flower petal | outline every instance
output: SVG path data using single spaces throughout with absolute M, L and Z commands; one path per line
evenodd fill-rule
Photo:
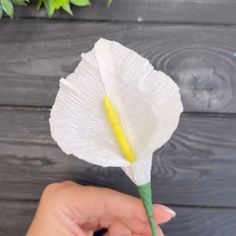
M 116 42 L 103 39 L 99 39 L 91 51 L 82 55 L 82 60 L 74 72 L 60 82 L 60 88 L 54 105 L 51 112 L 50 125 L 52 135 L 62 149 L 68 154 L 72 154 L 89 162 L 103 166 L 129 166 L 130 164 L 122 155 L 111 128 L 107 120 L 102 104 L 103 98 L 107 95 L 117 110 L 120 117 L 123 128 L 129 141 L 137 156 L 138 160 L 131 168 L 125 168 L 126 173 L 137 183 L 143 180 L 141 172 L 143 164 L 147 163 L 145 173 L 151 170 L 151 162 L 152 152 L 163 145 L 171 136 L 178 124 L 180 114 L 183 110 L 178 87 L 169 77 L 162 72 L 154 70 L 150 62 L 132 50 L 127 48 Z M 139 174 L 142 180 L 137 179 Z
M 69 75 L 66 80 L 61 78 L 60 87 L 56 100 L 51 112 L 50 122 L 51 134 L 63 151 L 69 154 L 73 154 L 78 157 L 89 162 L 103 166 L 125 166 L 130 164 L 121 155 L 121 154 L 105 116 L 102 105 L 102 99 L 105 95 L 104 87 L 99 77 L 94 75 L 97 73 L 92 68 L 85 60 L 82 60 L 75 72 Z

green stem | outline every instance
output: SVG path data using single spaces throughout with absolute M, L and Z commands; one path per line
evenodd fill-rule
M 150 181 L 149 183 L 142 185 L 137 186 L 138 192 L 143 203 L 146 211 L 151 229 L 152 233 L 153 236 L 157 236 L 156 226 L 153 213 L 152 198 L 152 194 Z

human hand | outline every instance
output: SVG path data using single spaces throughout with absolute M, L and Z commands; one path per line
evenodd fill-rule
M 109 189 L 83 186 L 77 184 L 69 181 L 66 182 L 51 184 L 44 190 L 35 216 L 26 236 L 92 236 L 95 231 L 101 228 L 107 228 L 108 230 L 105 236 L 152 236 L 151 232 L 142 202 L 138 199 L 129 195 L 117 192 Z M 166 222 L 175 216 L 175 212 L 163 205 L 154 205 L 153 209 L 156 224 L 161 224 Z M 164 236 L 159 226 L 157 228 L 158 236 Z

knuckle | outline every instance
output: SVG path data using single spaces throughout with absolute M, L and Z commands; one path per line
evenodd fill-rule
M 76 184 L 72 181 L 70 180 L 64 180 L 66 181 L 62 181 L 61 184 L 65 186 L 72 185 Z
M 61 183 L 52 183 L 48 185 L 47 185 L 43 191 L 42 196 L 43 199 L 47 198 L 45 199 L 48 199 L 49 198 L 60 190 L 61 186 Z
M 111 198 L 116 197 L 117 193 L 118 192 L 112 189 L 106 188 L 100 188 L 100 191 L 102 191 L 104 195 L 109 195 Z
M 55 205 L 56 206 L 57 206 L 59 201 L 60 201 L 60 196 L 59 192 L 61 191 L 61 183 L 54 183 L 47 185 L 44 189 L 41 196 L 39 206 L 41 207 L 38 207 L 44 211 L 51 212 L 55 211 L 52 209 L 56 209 Z
M 49 201 L 49 200 L 53 198 L 54 202 L 57 198 L 63 197 L 64 193 L 73 185 L 75 184 L 74 182 L 70 181 L 64 181 L 62 182 L 58 182 L 47 185 L 43 191 L 41 198 L 43 200 Z
M 59 204 L 67 199 L 67 197 L 70 192 L 74 187 L 73 186 L 77 185 L 77 184 L 71 181 L 64 181 L 62 182 L 52 183 L 46 186 L 42 193 L 40 201 L 41 202 L 43 206 L 48 206 L 52 207 Z

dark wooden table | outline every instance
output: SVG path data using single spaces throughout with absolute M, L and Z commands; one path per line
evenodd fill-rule
M 68 179 L 83 183 L 112 188 L 136 195 L 136 190 L 120 169 L 106 169 L 88 164 L 70 156 L 66 156 L 51 139 L 48 124 L 49 113 L 57 92 L 59 79 L 72 71 L 80 60 L 80 53 L 89 50 L 99 37 L 116 40 L 128 46 L 149 59 L 155 68 L 163 70 L 179 84 L 185 109 L 178 128 L 171 140 L 161 149 L 155 152 L 152 175 L 154 202 L 164 203 L 174 208 L 178 216 L 163 228 L 167 236 L 236 236 L 236 53 L 236 0 L 185 0 L 114 0 L 110 9 L 105 7 L 105 1 L 96 0 L 91 8 L 74 9 L 75 15 L 72 19 L 63 13 L 57 14 L 54 19 L 47 19 L 45 11 L 37 12 L 31 8 L 17 8 L 16 17 L 13 21 L 6 18 L 0 21 L 0 236 L 16 236 L 24 235 L 33 215 L 42 191 L 47 184 Z

